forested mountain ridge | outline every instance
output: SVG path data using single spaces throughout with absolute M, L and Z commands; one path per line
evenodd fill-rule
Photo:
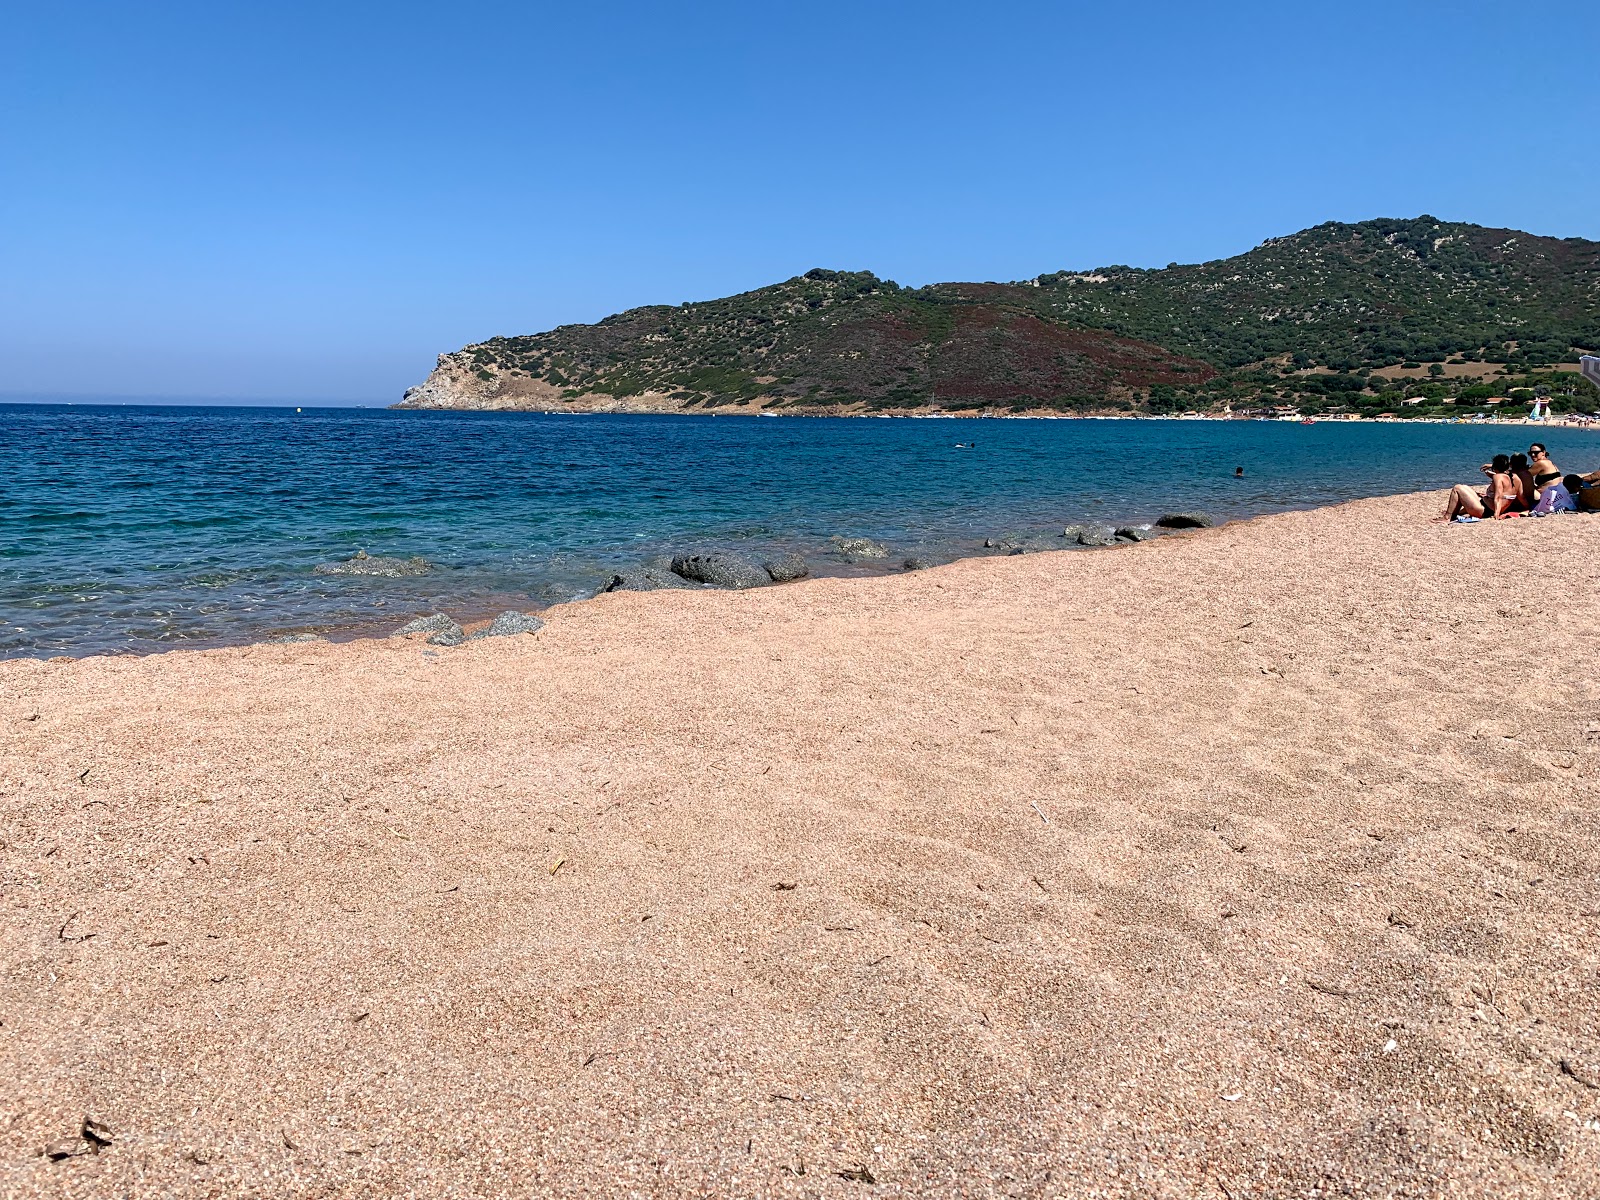
M 1224 368 L 1235 368 L 1289 354 L 1308 364 L 1343 370 L 1442 360 L 1454 355 L 1535 367 L 1568 358 L 1573 347 L 1600 346 L 1600 242 L 1552 238 L 1424 218 L 1324 225 L 1272 240 L 1237 258 L 1152 271 L 1118 267 L 1078 274 L 1064 272 L 1040 277 L 1045 309 L 1058 318 L 1141 337 Z
M 1423 218 L 1320 225 L 1225 260 L 1153 270 L 1124 267 L 1053 273 L 1013 284 L 940 284 L 910 290 L 869 273 L 814 270 L 779 284 L 714 301 L 633 309 L 591 325 L 564 326 L 543 334 L 494 338 L 442 357 L 430 380 L 406 393 L 406 407 L 701 410 L 729 405 L 802 412 L 1053 410 L 1080 412 L 1214 407 L 1256 399 L 1349 400 L 1360 394 L 1377 406 L 1397 384 L 1373 371 L 1448 363 L 1458 378 L 1476 362 L 1493 378 L 1571 360 L 1576 349 L 1600 348 L 1600 242 L 1552 238 Z

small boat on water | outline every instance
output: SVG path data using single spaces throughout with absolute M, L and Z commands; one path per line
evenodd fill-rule
M 1307 417 L 1302 419 L 1300 423 L 1303 425 L 1310 425 L 1315 424 L 1315 419 Z

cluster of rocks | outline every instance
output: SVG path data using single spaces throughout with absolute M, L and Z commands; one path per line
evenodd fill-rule
M 608 592 L 622 590 L 646 591 L 673 588 L 709 587 L 740 590 L 806 578 L 811 571 L 807 562 L 799 553 L 785 552 L 762 556 L 725 548 L 702 548 L 683 552 L 662 560 L 612 575 L 602 590 Z
M 730 548 L 711 547 L 688 550 L 610 575 L 602 590 L 607 592 L 623 590 L 643 591 L 705 587 L 741 590 L 807 578 L 811 569 L 805 557 L 791 550 L 764 555 Z M 831 552 L 844 563 L 880 562 L 893 556 L 890 548 L 872 538 L 836 536 L 830 539 Z M 908 556 L 900 565 L 906 571 L 925 569 L 933 564 L 921 558 Z
M 429 573 L 434 565 L 420 555 L 407 558 L 368 555 L 366 551 L 360 550 L 352 558 L 339 562 L 319 564 L 313 568 L 313 573 L 320 575 L 359 575 L 389 577 L 418 576 Z
M 708 588 L 743 590 L 802 579 L 810 575 L 810 567 L 803 555 L 789 550 L 765 555 L 730 548 L 710 547 L 688 550 L 612 574 L 600 589 L 605 592 Z M 1064 544 L 1087 547 L 1103 547 L 1151 540 L 1164 530 L 1210 527 L 1216 522 L 1203 512 L 1166 513 L 1150 525 L 1075 524 L 1066 526 L 1060 533 L 1010 533 L 986 540 L 983 547 L 1009 555 L 1062 549 Z M 457 622 L 442 612 L 419 618 L 396 630 L 396 636 L 428 632 L 430 645 L 456 646 L 479 638 L 532 633 L 544 626 L 539 617 L 511 610 L 499 615 L 487 628 L 468 636 Z M 316 574 L 344 574 L 394 577 L 426 574 L 433 567 L 425 558 L 374 557 L 361 551 L 347 561 L 316 566 Z M 835 536 L 829 539 L 832 552 L 845 563 L 880 562 L 893 556 L 889 547 L 868 537 Z M 928 569 L 934 563 L 912 555 L 901 560 L 899 567 L 906 572 Z M 317 636 L 307 634 L 278 639 L 285 641 L 313 640 Z
M 892 553 L 889 547 L 872 539 L 863 537 L 844 537 L 836 536 L 830 539 L 830 543 L 841 560 L 848 564 L 879 561 L 889 558 Z M 936 564 L 919 556 L 908 556 L 899 563 L 900 569 L 908 572 L 928 569 Z
M 428 632 L 427 644 L 452 647 L 483 638 L 535 633 L 544 627 L 544 621 L 534 614 L 508 610 L 496 616 L 487 627 L 470 635 L 466 635 L 460 624 L 446 614 L 438 613 L 415 619 L 395 631 L 394 637 Z
M 1015 532 L 984 540 L 984 548 L 1012 555 L 1063 549 L 1063 544 L 1087 547 L 1105 547 L 1151 540 L 1167 530 L 1211 527 L 1216 523 L 1209 515 L 1202 512 L 1166 513 L 1149 525 L 1076 524 L 1067 526 L 1058 534 L 1038 532 Z

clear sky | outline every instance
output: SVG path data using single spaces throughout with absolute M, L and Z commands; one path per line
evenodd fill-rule
M 633 305 L 706 298 L 754 288 L 818 266 L 871 270 L 904 283 L 1026 278 L 1047 270 L 1214 259 L 1324 220 L 1423 214 L 1563 236 L 1600 236 L 1600 3 L 1584 2 L 1062 3 L 835 0 L 653 3 L 171 2 L 9 4 L 0 41 L 0 393 L 220 396 L 389 403 L 430 371 L 435 354 L 484 338 L 591 320 Z

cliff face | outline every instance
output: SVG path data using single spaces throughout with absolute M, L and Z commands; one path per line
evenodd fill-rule
M 398 408 L 483 410 L 537 408 L 541 402 L 559 401 L 560 389 L 541 380 L 515 377 L 491 371 L 480 371 L 473 363 L 468 350 L 439 355 L 434 371 L 420 384 L 407 389 Z
M 473 346 L 465 350 L 439 355 L 435 369 L 421 384 L 409 388 L 396 408 L 501 411 L 568 412 L 652 412 L 680 410 L 681 402 L 655 392 L 623 398 L 601 393 L 572 394 L 572 390 L 514 370 L 503 369 L 497 364 L 481 365 L 472 358 Z

